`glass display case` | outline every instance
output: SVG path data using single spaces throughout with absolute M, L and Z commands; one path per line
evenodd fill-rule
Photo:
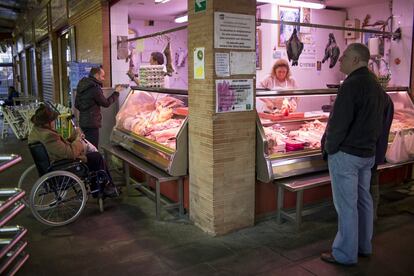
M 118 113 L 116 117 L 116 124 L 111 134 L 111 141 L 116 144 L 120 145 L 133 153 L 165 171 L 169 174 L 175 176 L 186 175 L 188 166 L 188 98 L 186 90 L 156 89 L 136 87 L 132 87 L 130 92 Z
M 258 113 L 257 128 L 257 149 L 256 153 L 257 179 L 266 183 L 276 179 L 327 170 L 327 163 L 322 159 L 320 141 L 325 130 L 329 115 L 336 97 L 337 89 L 316 89 L 314 90 L 296 90 L 266 91 L 258 90 L 256 94 L 256 108 Z M 397 88 L 388 88 L 387 91 L 394 103 L 395 111 L 393 123 L 391 128 L 390 141 L 397 130 L 414 129 L 414 107 L 406 86 Z

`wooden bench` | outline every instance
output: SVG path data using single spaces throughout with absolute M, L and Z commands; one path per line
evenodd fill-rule
M 302 217 L 319 211 L 327 207 L 332 205 L 331 201 L 328 201 L 317 204 L 308 209 L 304 210 L 303 205 L 303 192 L 308 189 L 311 189 L 316 187 L 330 184 L 330 177 L 328 172 L 314 174 L 283 179 L 275 180 L 274 183 L 277 187 L 277 223 L 281 224 L 283 219 L 285 219 L 294 222 L 297 230 L 299 230 L 302 221 Z M 296 206 L 294 212 L 283 207 L 284 201 L 284 191 L 287 190 L 296 193 Z M 401 167 L 409 164 L 413 164 L 414 160 L 396 164 L 386 163 L 378 166 L 377 170 L 379 171 Z
M 179 216 L 182 217 L 184 212 L 183 199 L 183 180 L 184 176 L 172 176 L 161 170 L 153 165 L 131 153 L 120 146 L 114 145 L 101 146 L 104 152 L 105 159 L 108 160 L 109 154 L 115 156 L 120 159 L 123 163 L 124 176 L 127 190 L 127 194 L 130 194 L 130 189 L 135 188 L 139 190 L 150 198 L 155 199 L 156 207 L 156 217 L 159 221 L 160 217 L 161 200 L 163 202 L 163 207 L 166 209 L 178 208 Z M 179 198 L 178 203 L 169 203 L 161 199 L 160 191 L 160 187 L 163 182 L 178 180 L 178 192 Z M 155 194 L 149 187 L 149 179 L 147 176 L 145 182 L 137 182 L 131 185 L 129 166 L 131 166 L 141 171 L 147 175 L 155 178 Z

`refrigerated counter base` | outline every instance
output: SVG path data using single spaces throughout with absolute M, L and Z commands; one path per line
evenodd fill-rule
M 183 217 L 184 210 L 183 203 L 183 182 L 188 170 L 188 98 L 186 90 L 176 90 L 161 88 L 157 89 L 153 88 L 132 87 L 124 103 L 116 116 L 116 123 L 111 134 L 112 145 L 102 147 L 105 153 L 115 156 L 122 160 L 127 188 L 134 187 L 155 200 L 156 204 L 156 217 L 160 220 L 160 210 L 161 206 L 168 209 L 178 207 L 179 217 Z M 177 181 L 178 202 L 161 204 L 162 200 L 160 188 L 170 181 Z M 145 174 L 145 181 L 130 185 L 130 167 Z M 155 188 L 149 185 L 149 178 L 155 179 Z

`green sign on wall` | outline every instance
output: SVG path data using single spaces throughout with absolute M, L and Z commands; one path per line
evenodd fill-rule
M 205 11 L 206 9 L 207 0 L 195 0 L 195 11 L 196 13 L 199 12 Z

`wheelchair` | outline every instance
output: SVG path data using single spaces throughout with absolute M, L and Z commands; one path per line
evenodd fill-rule
M 109 178 L 105 171 L 90 172 L 86 164 L 79 160 L 61 160 L 51 163 L 47 152 L 44 146 L 41 142 L 29 143 L 29 148 L 35 164 L 27 169 L 22 175 L 18 186 L 22 185 L 23 179 L 30 171 L 36 168 L 40 177 L 34 184 L 32 188 L 28 200 L 28 204 L 35 218 L 42 223 L 51 226 L 62 226 L 70 223 L 74 221 L 78 218 L 85 207 L 89 195 L 97 196 L 100 211 L 103 212 L 104 208 L 103 201 L 103 187 L 108 182 Z

